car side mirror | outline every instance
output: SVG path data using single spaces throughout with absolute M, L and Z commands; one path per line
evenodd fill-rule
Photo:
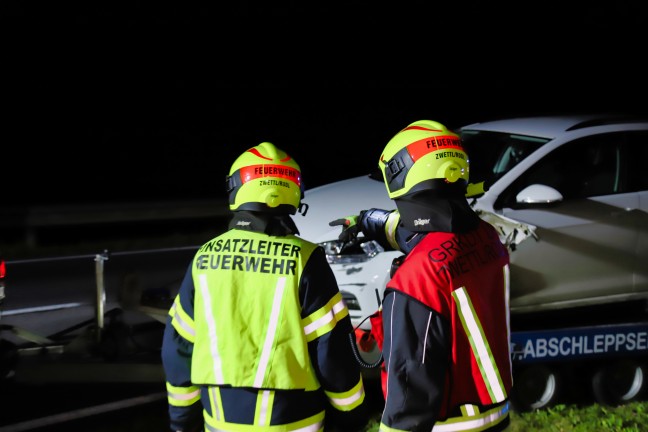
M 528 186 L 516 195 L 516 203 L 521 204 L 548 204 L 560 202 L 563 200 L 562 194 L 557 190 L 552 187 L 541 184 L 533 184 Z

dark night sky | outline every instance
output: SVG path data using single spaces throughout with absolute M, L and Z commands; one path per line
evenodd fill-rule
M 1 149 L 6 203 L 25 205 L 46 203 L 222 197 L 225 175 L 234 159 L 244 150 L 266 140 L 288 151 L 300 163 L 307 188 L 372 170 L 386 141 L 414 119 L 431 118 L 452 126 L 504 116 L 582 111 L 647 112 L 646 52 L 648 7 L 618 0 L 613 6 L 589 5 L 583 10 L 564 10 L 549 3 L 529 4 L 523 12 L 493 5 L 489 2 L 466 1 L 440 7 L 434 2 L 407 2 L 381 10 L 372 3 L 356 1 L 305 7 L 296 1 L 280 7 L 241 2 L 231 6 L 129 2 L 2 2 L 4 94 L 6 132 Z

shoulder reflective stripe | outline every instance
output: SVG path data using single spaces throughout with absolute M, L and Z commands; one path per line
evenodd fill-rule
M 260 428 L 254 425 L 234 423 L 223 421 L 218 421 L 206 414 L 205 417 L 205 430 L 211 432 L 249 432 L 261 430 L 268 432 L 320 432 L 324 430 L 324 422 L 325 410 L 305 419 L 292 423 L 276 425 L 271 425 Z
M 360 405 L 364 401 L 365 397 L 364 385 L 361 376 L 359 381 L 350 391 L 338 393 L 332 392 L 325 392 L 332 406 L 341 411 L 350 411 Z
M 506 399 L 506 395 L 501 377 L 496 365 L 489 345 L 486 339 L 478 317 L 466 292 L 463 287 L 453 291 L 452 295 L 456 302 L 459 310 L 459 314 L 462 324 L 467 335 L 485 383 L 493 402 L 500 402 Z
M 211 413 L 214 413 L 214 417 L 218 420 L 224 420 L 222 402 L 220 391 L 220 388 L 216 386 L 210 386 L 208 391 L 210 398 Z
M 348 311 L 340 293 L 338 292 L 327 304 L 307 317 L 302 320 L 307 341 L 309 342 L 332 330 L 335 326 L 337 322 L 348 315 Z
M 166 384 L 167 391 L 167 395 L 168 403 L 173 406 L 185 407 L 192 405 L 197 402 L 200 398 L 200 391 L 198 387 L 195 386 L 181 387 L 172 386 L 168 381 Z
M 255 412 L 254 425 L 259 426 L 265 427 L 270 425 L 273 404 L 274 400 L 275 392 L 274 390 L 260 390 L 257 395 L 257 399 Z
M 258 388 L 262 388 L 272 348 L 274 344 L 279 317 L 282 306 L 283 295 L 285 290 L 286 278 L 283 277 L 278 279 L 275 289 L 272 308 L 261 355 L 254 382 L 254 387 Z
M 169 313 L 172 318 L 171 324 L 178 333 L 189 342 L 194 343 L 195 339 L 195 335 L 194 320 L 185 313 L 180 304 L 179 296 L 176 297 Z
M 202 295 L 204 299 L 205 317 L 208 327 L 210 339 L 210 351 L 212 355 L 213 372 L 215 379 L 215 384 L 223 384 L 224 382 L 222 372 L 221 358 L 218 351 L 217 340 L 217 331 L 213 313 L 210 308 L 211 300 L 207 277 L 205 274 L 199 274 L 199 282 Z
M 450 432 L 473 431 L 482 431 L 496 425 L 505 419 L 509 413 L 509 404 L 507 400 L 503 405 L 491 409 L 475 416 L 469 417 L 454 417 L 442 422 L 436 422 L 432 429 L 432 432 Z

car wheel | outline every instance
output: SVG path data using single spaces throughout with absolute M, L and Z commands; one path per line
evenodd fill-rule
M 645 366 L 634 360 L 621 360 L 614 363 L 602 366 L 595 371 L 592 376 L 592 388 L 595 399 L 598 403 L 608 405 L 617 405 L 626 403 L 638 399 L 642 394 L 646 388 L 647 372 Z
M 526 368 L 515 377 L 512 397 L 512 401 L 515 408 L 520 411 L 530 411 L 545 408 L 555 404 L 561 391 L 562 381 L 558 372 L 552 368 L 542 365 L 537 365 Z

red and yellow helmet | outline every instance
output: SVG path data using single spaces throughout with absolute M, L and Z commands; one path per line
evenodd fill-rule
M 269 142 L 262 142 L 261 144 L 249 149 L 235 160 L 226 179 L 227 191 L 229 195 L 229 206 L 231 211 L 245 210 L 278 213 L 295 214 L 300 205 L 303 194 L 302 178 L 299 165 L 288 155 Z
M 379 164 L 390 199 L 394 199 L 422 190 L 443 188 L 446 184 L 456 184 L 460 182 L 467 186 L 469 175 L 469 163 L 468 156 L 463 147 L 459 136 L 440 123 L 429 120 L 419 120 L 409 125 L 396 134 L 387 144 L 379 160 Z

